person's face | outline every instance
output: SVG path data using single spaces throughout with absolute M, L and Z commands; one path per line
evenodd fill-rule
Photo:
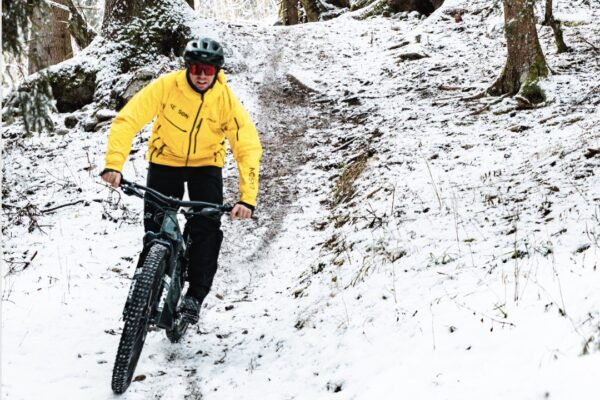
M 208 64 L 192 64 L 189 69 L 190 79 L 194 85 L 198 90 L 203 91 L 207 89 L 212 83 L 215 77 L 217 70 L 215 66 Z

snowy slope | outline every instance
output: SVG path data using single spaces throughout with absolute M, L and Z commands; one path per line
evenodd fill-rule
M 383 398 L 434 399 L 595 399 L 596 373 L 600 362 L 599 261 L 600 209 L 599 157 L 587 149 L 600 149 L 598 53 L 600 7 L 596 4 L 559 2 L 557 15 L 570 21 L 564 36 L 575 52 L 556 56 L 549 27 L 539 32 L 553 75 L 545 85 L 550 101 L 539 109 L 515 111 L 513 99 L 464 100 L 489 86 L 502 67 L 505 55 L 500 10 L 488 7 L 490 2 L 454 0 L 426 20 L 410 16 L 357 22 L 348 16 L 325 23 L 269 28 L 196 22 L 197 33 L 211 32 L 229 46 L 231 85 L 254 118 L 265 148 L 258 223 L 224 223 L 226 239 L 215 285 L 203 309 L 199 326 L 179 345 L 170 344 L 161 331 L 149 334 L 136 374 L 144 377 L 120 397 L 127 399 L 360 399 Z M 121 326 L 120 314 L 141 242 L 141 203 L 108 191 L 95 176 L 102 167 L 108 125 L 96 132 L 69 130 L 68 135 L 5 141 L 3 205 L 2 390 L 5 399 L 111 398 L 110 377 Z M 143 133 L 124 174 L 141 182 L 145 176 Z M 226 181 L 228 199 L 235 202 L 235 168 L 229 162 Z M 465 9 L 461 24 L 448 14 L 454 9 Z M 409 52 L 427 56 L 419 60 L 403 61 Z M 42 212 L 81 199 L 79 204 Z

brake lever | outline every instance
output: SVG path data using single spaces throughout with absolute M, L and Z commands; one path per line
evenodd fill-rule
M 139 189 L 132 187 L 127 181 L 124 186 L 122 183 L 120 187 L 123 193 L 129 196 L 133 195 L 137 197 L 143 198 L 144 196 Z

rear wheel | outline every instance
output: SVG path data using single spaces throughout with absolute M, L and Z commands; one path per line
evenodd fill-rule
M 132 283 L 131 298 L 127 300 L 124 312 L 124 326 L 117 353 L 112 375 L 112 389 L 117 395 L 126 391 L 132 380 L 135 369 L 141 353 L 155 305 L 159 299 L 162 288 L 162 277 L 166 266 L 168 255 L 167 248 L 159 244 L 154 244 L 147 253 L 140 271 Z

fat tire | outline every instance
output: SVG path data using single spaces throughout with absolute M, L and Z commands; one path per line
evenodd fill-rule
M 125 392 L 131 383 L 145 340 L 153 310 L 159 298 L 162 287 L 162 276 L 165 270 L 168 256 L 167 248 L 159 244 L 154 244 L 147 253 L 139 273 L 132 282 L 133 288 L 131 298 L 127 301 L 124 312 L 124 326 L 119 345 L 113 370 L 112 381 L 112 389 L 115 394 L 121 394 Z

